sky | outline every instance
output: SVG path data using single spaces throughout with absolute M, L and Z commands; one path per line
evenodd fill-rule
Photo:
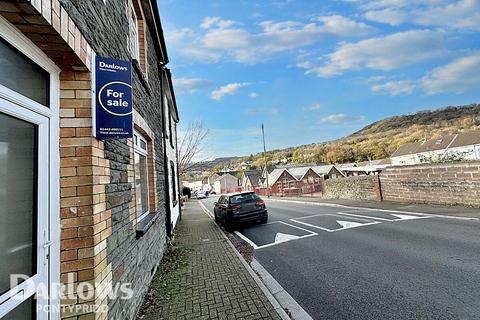
M 190 121 L 202 121 L 210 131 L 202 158 L 251 155 L 262 151 L 261 123 L 265 123 L 266 143 L 268 150 L 328 141 L 348 135 L 375 121 L 391 116 L 454 105 L 461 105 L 480 102 L 480 0 L 447 1 L 443 0 L 268 0 L 257 1 L 236 0 L 158 0 L 167 46 L 181 121 L 179 128 L 180 136 Z

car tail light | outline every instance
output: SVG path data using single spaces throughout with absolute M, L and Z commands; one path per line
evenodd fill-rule
M 265 204 L 266 203 L 262 200 L 257 200 L 259 201 L 256 201 L 255 205 L 260 206 L 264 206 Z
M 232 211 L 240 209 L 242 207 L 239 205 L 231 205 L 227 207 L 228 212 L 229 211 Z

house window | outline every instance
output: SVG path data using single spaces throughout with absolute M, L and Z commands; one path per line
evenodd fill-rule
M 130 47 L 132 59 L 137 60 L 140 68 L 146 78 L 148 74 L 147 65 L 148 67 L 147 58 L 146 31 L 145 25 L 145 21 L 141 5 L 139 0 L 131 0 L 129 8 L 128 13 L 130 29 Z
M 132 6 L 130 11 L 131 13 L 130 17 L 131 39 L 131 44 L 132 58 L 137 60 L 140 61 L 140 51 L 139 32 L 138 21 L 135 9 L 132 4 Z
M 137 221 L 141 220 L 148 215 L 149 211 L 149 196 L 148 183 L 147 146 L 147 142 L 146 138 L 136 131 L 134 134 L 134 147 L 135 153 L 134 157 L 135 163 L 135 187 L 136 203 Z
M 22 53 L 16 49 L 5 40 L 0 37 L 0 84 L 33 100 L 45 106 L 49 107 L 50 82 L 49 82 L 50 74 L 32 61 Z
M 170 161 L 171 180 L 172 190 L 172 201 L 174 206 L 176 205 L 177 201 L 177 195 L 176 184 L 176 180 L 175 165 L 173 161 Z

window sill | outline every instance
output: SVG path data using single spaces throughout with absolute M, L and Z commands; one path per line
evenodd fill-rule
M 146 233 L 151 227 L 153 225 L 160 215 L 157 213 L 149 213 L 149 214 L 142 219 L 142 220 L 137 223 L 136 232 L 136 238 L 138 239 L 144 236 Z

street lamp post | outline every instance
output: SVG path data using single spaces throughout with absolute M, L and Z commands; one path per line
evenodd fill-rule
M 264 125 L 262 122 L 262 135 L 263 139 L 264 157 L 265 167 L 266 177 L 267 191 L 267 195 L 268 199 L 270 197 L 270 193 L 268 177 L 268 171 L 267 164 L 266 151 L 265 138 L 264 129 Z

